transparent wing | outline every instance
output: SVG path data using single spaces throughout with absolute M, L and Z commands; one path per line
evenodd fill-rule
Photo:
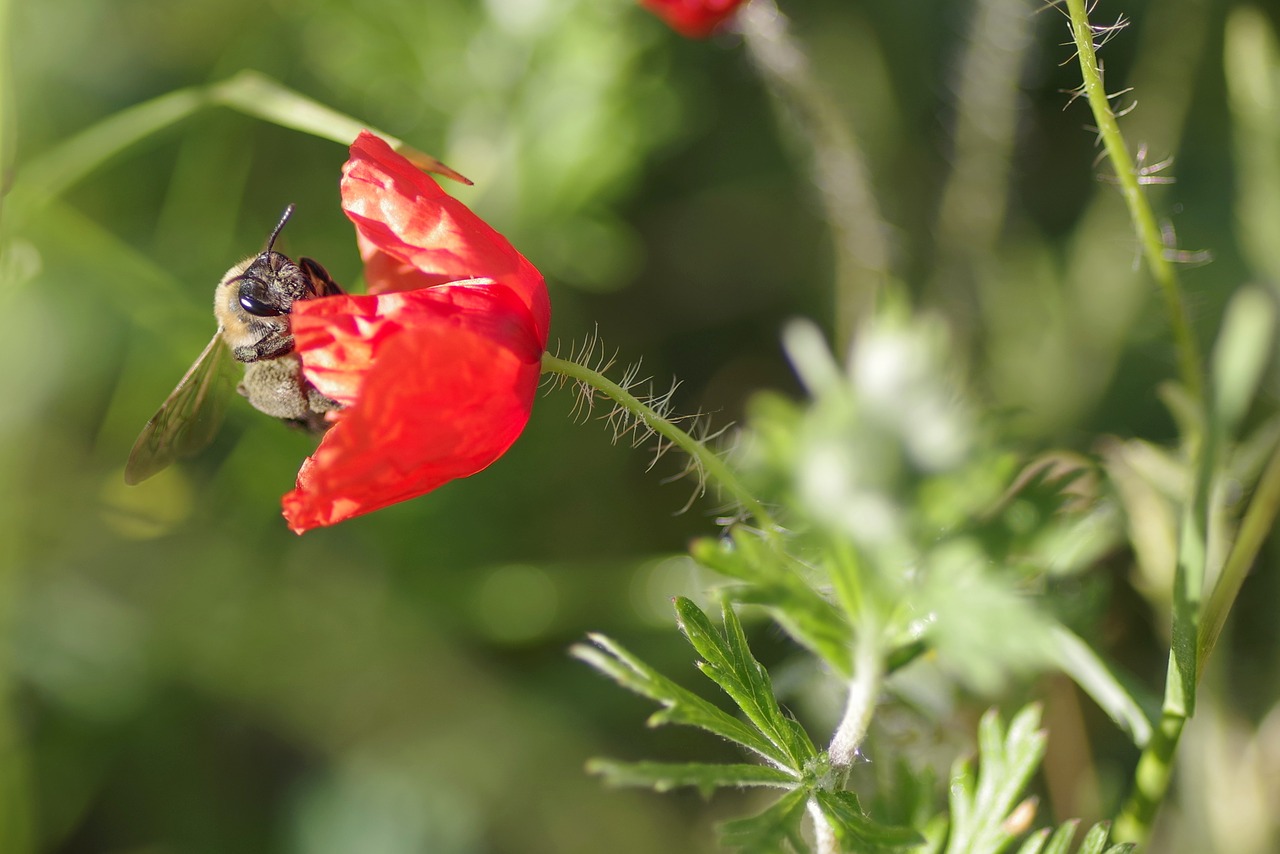
M 125 468 L 125 483 L 136 485 L 156 474 L 180 458 L 196 454 L 211 442 L 222 422 L 229 393 L 234 386 L 234 359 L 218 331 L 170 395 L 144 427 L 134 445 Z

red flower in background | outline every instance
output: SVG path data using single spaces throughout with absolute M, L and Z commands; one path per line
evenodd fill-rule
M 689 38 L 706 38 L 722 23 L 734 13 L 745 0 L 640 0 L 641 5 L 653 12 L 679 33 Z
M 299 301 L 292 310 L 292 330 L 306 377 L 317 389 L 345 406 L 299 473 L 296 488 L 283 498 L 284 516 L 298 534 L 421 495 L 451 480 L 476 473 L 495 461 L 518 438 L 530 415 L 548 333 L 550 307 L 543 277 L 508 241 L 378 137 L 363 131 L 352 146 L 341 184 L 342 206 L 356 228 L 370 293 Z

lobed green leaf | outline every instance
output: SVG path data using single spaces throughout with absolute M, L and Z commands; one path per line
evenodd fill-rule
M 743 586 L 730 589 L 727 594 L 736 601 L 760 605 L 798 642 L 822 658 L 840 673 L 847 676 L 851 673 L 851 627 L 839 608 L 816 591 L 804 576 L 804 565 L 747 530 L 738 529 L 727 539 L 696 541 L 691 547 L 691 554 L 701 564 L 719 573 L 746 582 Z
M 784 796 L 763 812 L 752 817 L 725 822 L 720 825 L 721 840 L 726 846 L 738 849 L 745 854 L 774 854 L 786 850 L 788 845 L 794 850 L 805 850 L 800 830 L 808 795 L 807 790 L 799 789 Z
M 880 824 L 864 815 L 854 793 L 846 791 L 832 791 L 816 790 L 814 796 L 820 809 L 831 825 L 842 845 L 847 850 L 864 851 L 871 847 L 876 849 L 914 847 L 924 844 L 925 838 L 913 828 Z
M 756 730 L 661 675 L 607 637 L 594 634 L 589 636 L 596 647 L 579 644 L 570 649 L 571 654 L 618 682 L 622 687 L 658 702 L 664 708 L 649 718 L 649 725 L 676 724 L 697 727 L 742 745 L 777 765 L 787 765 L 790 758 Z
M 587 764 L 588 773 L 601 775 L 607 783 L 614 786 L 640 786 L 662 792 L 681 787 L 696 787 L 705 797 L 718 788 L 735 787 L 770 787 L 794 789 L 800 782 L 794 774 L 784 770 L 766 766 L 751 764 L 624 762 L 606 759 L 592 759 Z
M 1032 703 L 1020 710 L 1005 731 L 997 713 L 993 709 L 984 715 L 979 726 L 979 748 L 980 766 L 976 782 L 969 762 L 957 763 L 951 786 L 952 829 L 946 850 L 950 854 L 995 854 L 1005 849 L 1013 840 L 1018 822 L 1010 826 L 1010 815 L 1019 805 L 1022 793 L 1044 755 L 1046 735 L 1040 728 L 1040 707 Z
M 797 770 L 818 754 L 807 734 L 796 722 L 783 714 L 774 696 L 771 681 L 765 668 L 752 656 L 741 625 L 732 607 L 726 604 L 722 609 L 725 628 L 723 637 L 718 634 L 705 613 L 688 598 L 678 597 L 676 607 L 680 628 L 704 660 L 699 668 L 729 695 L 752 723 L 775 747 L 786 755 L 788 765 Z

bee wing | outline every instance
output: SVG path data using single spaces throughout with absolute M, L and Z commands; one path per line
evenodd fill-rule
M 228 393 L 234 382 L 232 370 L 234 360 L 219 330 L 169 396 L 143 428 L 132 449 L 125 468 L 126 484 L 135 485 L 158 473 L 179 458 L 197 453 L 211 442 L 223 420 Z

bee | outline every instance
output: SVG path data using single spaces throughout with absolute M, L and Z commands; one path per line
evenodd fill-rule
M 231 369 L 235 361 L 244 363 L 244 376 L 236 389 L 254 407 L 293 426 L 321 434 L 330 425 L 324 414 L 341 408 L 337 402 L 321 394 L 302 374 L 301 359 L 295 351 L 289 316 L 293 302 L 345 293 L 320 264 L 309 258 L 291 259 L 273 249 L 276 238 L 296 208 L 291 204 L 286 208 L 267 241 L 263 251 L 236 264 L 223 277 L 215 289 L 214 314 L 219 326 L 213 338 L 142 430 L 131 451 L 124 471 L 127 484 L 138 484 L 167 467 L 178 458 L 193 455 L 212 441 L 222 420 L 228 391 L 234 379 Z

